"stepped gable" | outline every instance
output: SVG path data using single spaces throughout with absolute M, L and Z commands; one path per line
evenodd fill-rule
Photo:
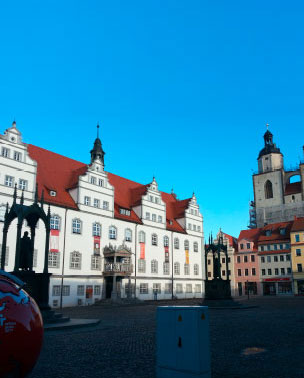
M 294 232 L 299 231 L 303 231 L 304 229 L 304 217 L 299 217 L 301 218 L 296 218 L 294 219 L 292 227 L 291 226 L 291 231 Z
M 285 242 L 290 239 L 290 232 L 293 222 L 291 221 L 289 222 L 282 222 L 273 224 L 269 224 L 261 228 L 260 237 L 259 235 L 258 242 L 260 244 L 270 244 L 274 242 L 281 242 L 279 241 Z M 283 236 L 280 232 L 280 229 L 282 229 L 285 228 L 286 230 L 285 234 Z M 266 230 L 271 230 L 271 234 L 270 235 L 266 235 Z
M 254 242 L 254 246 L 253 251 L 258 251 L 258 247 L 257 244 L 259 236 L 260 236 L 261 228 L 255 228 L 257 229 L 252 229 L 242 230 L 239 235 L 238 240 L 239 241 L 244 239 L 249 241 Z
M 285 191 L 284 195 L 290 195 L 294 194 L 301 193 L 301 182 L 293 182 L 295 183 L 290 183 L 286 184 Z
M 37 182 L 39 190 L 39 197 L 41 194 L 41 190 L 44 189 L 44 197 L 46 202 L 59 206 L 66 207 L 73 209 L 78 209 L 78 207 L 69 193 L 69 190 L 77 187 L 79 175 L 84 175 L 87 171 L 88 166 L 85 164 L 42 148 L 28 144 L 28 152 L 31 158 L 37 162 Z M 115 218 L 142 224 L 141 220 L 131 208 L 141 203 L 141 198 L 146 192 L 148 185 L 143 185 L 108 172 L 109 183 L 114 186 L 114 196 L 114 214 Z M 186 233 L 185 231 L 175 219 L 183 217 L 188 204 L 191 199 L 179 201 L 171 194 L 161 192 L 162 199 L 166 205 L 167 229 L 175 232 Z M 131 210 L 131 216 L 122 215 L 118 212 L 120 207 Z M 50 196 L 50 190 L 56 191 L 56 197 Z

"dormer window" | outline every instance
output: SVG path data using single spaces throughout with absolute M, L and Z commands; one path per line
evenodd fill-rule
M 285 235 L 286 233 L 286 228 L 280 228 L 280 233 L 281 235 Z
M 265 235 L 267 236 L 271 236 L 272 234 L 272 230 L 268 229 L 270 230 L 266 230 Z
M 50 196 L 55 197 L 57 193 L 56 191 L 51 190 L 50 192 Z
M 122 208 L 119 209 L 120 214 L 128 216 L 132 215 L 131 214 L 130 210 Z

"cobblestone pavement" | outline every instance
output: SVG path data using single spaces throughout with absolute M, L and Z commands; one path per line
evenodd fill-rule
M 45 334 L 43 349 L 39 361 L 29 378 L 91 378 L 96 377 L 119 378 L 155 378 L 155 318 L 157 305 L 168 303 L 163 302 L 150 302 L 141 305 L 117 306 L 104 305 L 64 309 L 64 313 L 74 318 L 101 318 L 101 323 L 96 327 L 62 331 L 52 331 Z M 264 297 L 249 300 L 250 304 L 258 305 L 258 308 L 224 310 L 210 309 L 210 325 L 212 364 L 212 378 L 228 377 L 239 378 L 304 378 L 304 298 L 288 297 Z M 169 302 L 169 304 L 188 305 L 198 304 L 198 300 Z M 243 353 L 247 348 L 251 348 L 248 353 Z

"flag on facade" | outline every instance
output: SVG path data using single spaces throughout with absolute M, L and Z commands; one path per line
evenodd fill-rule
M 100 253 L 100 236 L 94 236 L 94 254 L 95 254 L 99 255 Z
M 140 243 L 140 259 L 145 259 L 145 243 Z
M 185 250 L 186 264 L 189 264 L 189 250 Z
M 59 230 L 51 229 L 50 232 L 50 252 L 59 252 Z

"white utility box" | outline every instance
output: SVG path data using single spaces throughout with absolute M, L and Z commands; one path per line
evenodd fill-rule
M 157 332 L 156 336 L 157 340 L 157 378 L 211 378 L 209 334 L 209 327 L 208 306 L 161 306 L 157 308 Z

